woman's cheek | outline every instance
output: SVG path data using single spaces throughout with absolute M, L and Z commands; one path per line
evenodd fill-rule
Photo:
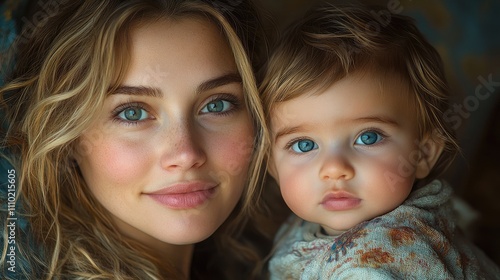
M 103 184 L 120 185 L 130 184 L 132 182 L 145 175 L 146 170 L 151 169 L 147 162 L 150 157 L 147 148 L 143 145 L 138 145 L 137 143 L 118 139 L 104 137 L 99 143 L 95 143 L 94 147 L 83 159 L 84 162 L 81 165 L 85 174 L 86 179 L 92 180 L 99 185 Z
M 124 183 L 130 182 L 136 178 L 147 175 L 146 171 L 151 169 L 151 164 L 148 164 L 148 158 L 150 158 L 148 151 L 145 147 L 135 144 L 127 144 L 118 142 L 116 143 L 111 143 L 108 147 L 107 151 L 100 153 L 101 163 L 103 166 L 103 170 L 106 170 L 109 177 L 113 182 L 126 184 Z
M 242 129 L 235 129 L 223 137 L 219 137 L 216 141 L 212 142 L 212 147 L 207 148 L 214 151 L 214 153 L 210 155 L 214 158 L 211 160 L 216 160 L 221 169 L 233 176 L 246 175 L 248 170 L 248 168 L 254 149 L 254 139 L 253 132 L 251 127 L 246 127 Z

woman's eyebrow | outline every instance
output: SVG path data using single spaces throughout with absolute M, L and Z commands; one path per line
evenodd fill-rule
M 120 86 L 110 93 L 111 94 L 117 94 L 136 95 L 149 96 L 153 97 L 157 97 L 162 98 L 163 94 L 160 89 L 152 87 L 138 86 Z
M 230 73 L 225 75 L 218 77 L 205 81 L 198 86 L 196 90 L 196 94 L 221 86 L 232 83 L 241 83 L 242 79 L 238 73 Z M 159 98 L 163 97 L 163 93 L 159 88 L 143 86 L 127 86 L 123 85 L 125 86 L 120 86 L 110 93 L 111 94 L 139 95 L 146 96 L 157 97 Z
M 201 84 L 197 87 L 196 93 L 200 93 L 221 86 L 232 83 L 241 83 L 242 81 L 241 76 L 237 73 L 228 73 L 230 74 L 223 75 L 206 81 Z

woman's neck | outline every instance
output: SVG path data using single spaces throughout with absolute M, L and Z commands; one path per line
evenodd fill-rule
M 158 246 L 154 248 L 154 255 L 162 262 L 170 264 L 174 268 L 182 275 L 183 279 L 190 279 L 191 264 L 193 255 L 194 248 L 194 244 L 181 245 L 163 244 L 163 246 Z
M 177 245 L 166 243 L 144 233 L 117 219 L 115 221 L 122 234 L 140 243 L 148 248 L 148 253 L 158 260 L 160 264 L 163 264 L 161 268 L 163 267 L 165 272 L 172 270 L 182 274 L 183 278 L 188 279 L 190 278 L 191 265 L 194 249 L 194 244 Z

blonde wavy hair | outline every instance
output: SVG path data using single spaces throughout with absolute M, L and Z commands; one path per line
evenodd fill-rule
M 408 97 L 416 107 L 420 137 L 429 134 L 434 137 L 439 137 L 444 144 L 444 150 L 425 182 L 431 180 L 444 171 L 452 162 L 459 150 L 455 132 L 443 116 L 449 106 L 450 93 L 443 68 L 443 64 L 438 53 L 416 27 L 412 18 L 386 11 L 389 15 L 381 21 L 378 13 L 383 7 L 355 5 L 338 5 L 324 4 L 309 12 L 300 20 L 290 26 L 274 47 L 262 74 L 264 78 L 260 89 L 266 115 L 279 103 L 295 98 L 310 91 L 316 91 L 318 94 L 331 85 L 347 76 L 362 72 L 401 80 L 408 88 Z
M 257 52 L 259 23 L 251 3 L 240 1 L 234 5 L 225 1 L 127 0 L 61 1 L 57 13 L 49 18 L 39 27 L 23 38 L 28 40 L 17 45 L 19 56 L 10 80 L 0 91 L 0 101 L 7 113 L 8 127 L 2 146 L 11 154 L 19 176 L 17 191 L 19 195 L 17 210 L 27 219 L 29 232 L 18 232 L 16 238 L 18 256 L 25 258 L 18 269 L 25 279 L 159 279 L 180 277 L 176 268 L 153 257 L 141 244 L 125 238 L 114 228 L 108 212 L 92 197 L 71 155 L 76 152 L 76 141 L 100 109 L 108 93 L 120 85 L 129 62 L 128 37 L 132 24 L 166 18 L 197 16 L 210 20 L 220 28 L 232 50 L 241 77 L 248 109 L 252 116 L 256 132 L 254 149 L 248 177 L 248 184 L 239 204 L 230 217 L 205 245 L 209 251 L 198 272 L 198 261 L 193 263 L 192 276 L 206 277 L 203 273 L 210 270 L 207 263 L 215 262 L 214 274 L 230 278 L 243 276 L 236 270 L 242 267 L 231 263 L 256 263 L 260 258 L 257 250 L 241 239 L 242 229 L 254 212 L 262 174 L 261 168 L 264 155 L 264 142 L 268 141 L 263 114 L 253 72 L 257 57 L 247 57 Z M 0 266 L 5 269 L 7 246 L 5 241 Z M 223 244 L 229 253 L 223 250 L 216 257 L 215 244 Z M 4 229 L 4 242 L 8 234 Z

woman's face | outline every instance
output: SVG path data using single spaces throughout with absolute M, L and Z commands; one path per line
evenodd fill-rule
M 91 127 L 81 135 L 79 145 L 82 152 L 76 157 L 83 176 L 92 194 L 111 214 L 121 232 L 153 247 L 162 243 L 177 244 L 191 244 L 207 238 L 224 222 L 239 200 L 245 185 L 251 154 L 254 134 L 252 122 L 244 100 L 244 92 L 232 52 L 218 27 L 204 19 L 189 18 L 173 21 L 157 21 L 132 28 L 130 50 L 131 62 L 120 88 L 108 96 L 101 112 Z

